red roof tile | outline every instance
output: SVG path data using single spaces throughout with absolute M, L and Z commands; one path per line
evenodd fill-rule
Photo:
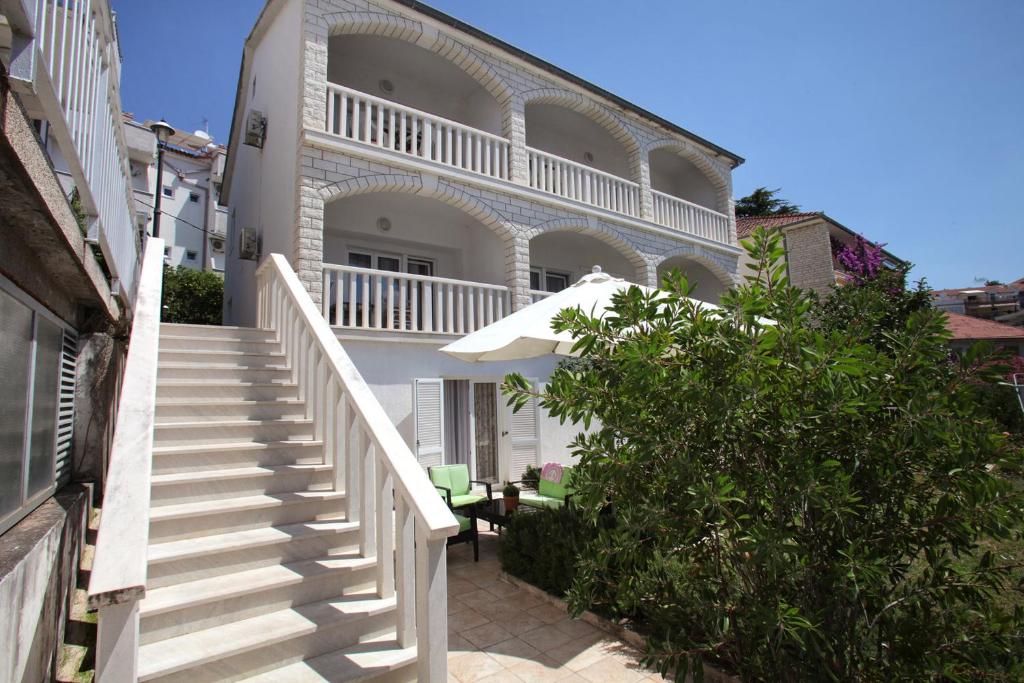
M 824 217 L 823 212 L 807 212 L 784 215 L 750 216 L 737 217 L 736 222 L 738 239 L 747 239 L 756 228 L 762 226 L 769 229 L 781 227 L 802 221 L 812 217 Z
M 992 321 L 950 312 L 946 312 L 947 320 L 947 327 L 952 334 L 954 340 L 1017 339 L 1024 339 L 1024 329 Z

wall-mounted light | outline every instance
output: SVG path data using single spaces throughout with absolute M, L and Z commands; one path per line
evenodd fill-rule
M 394 89 L 394 84 L 390 80 L 386 79 L 381 79 L 378 84 L 380 90 L 386 93 L 391 93 Z
M 594 155 L 590 152 L 585 152 L 584 155 L 584 160 L 588 163 L 593 163 L 594 159 Z
M 384 232 L 389 232 L 392 227 L 391 221 L 385 217 L 381 217 L 377 219 L 376 225 L 379 231 Z

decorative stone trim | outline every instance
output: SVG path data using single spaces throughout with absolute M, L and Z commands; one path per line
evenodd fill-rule
M 658 255 L 654 259 L 653 265 L 656 268 L 669 259 L 676 257 L 682 257 L 701 264 L 714 274 L 725 287 L 731 287 L 742 282 L 739 274 L 734 272 L 737 267 L 737 263 L 733 261 L 728 261 L 721 256 L 708 251 L 696 245 L 684 245 Z
M 683 140 L 672 138 L 661 138 L 647 143 L 644 147 L 644 157 L 649 160 L 650 152 L 661 149 L 668 149 L 691 162 L 703 173 L 716 189 L 718 204 L 717 210 L 728 215 L 731 203 L 731 175 L 728 169 L 692 144 Z
M 570 231 L 588 235 L 607 243 L 625 256 L 634 267 L 638 279 L 643 280 L 648 269 L 648 262 L 637 248 L 623 237 L 622 232 L 594 218 L 572 217 L 554 219 L 547 221 L 525 231 L 524 235 L 528 241 L 540 235 L 552 232 L 563 231 Z

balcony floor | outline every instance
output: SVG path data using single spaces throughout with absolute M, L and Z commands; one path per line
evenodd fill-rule
M 480 522 L 480 562 L 474 563 L 471 544 L 454 545 L 448 551 L 449 641 L 449 680 L 462 683 L 536 682 L 552 681 L 608 683 L 665 680 L 658 674 L 638 665 L 639 653 L 608 634 L 582 621 L 569 619 L 564 612 L 500 578 L 501 569 L 497 558 L 498 536 Z

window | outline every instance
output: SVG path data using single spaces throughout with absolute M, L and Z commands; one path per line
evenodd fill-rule
M 433 260 L 421 257 L 408 256 L 403 254 L 383 253 L 362 249 L 349 250 L 348 257 L 348 266 L 367 268 L 393 272 L 404 272 L 415 275 L 434 276 L 434 264 Z
M 570 275 L 567 273 L 549 270 L 545 268 L 537 267 L 531 267 L 530 276 L 530 289 L 538 291 L 555 292 L 561 291 L 569 286 Z
M 4 379 L 6 395 L 0 406 L 0 470 L 5 475 L 0 478 L 0 533 L 6 531 L 51 494 L 56 487 L 58 468 L 67 465 L 70 443 L 70 426 L 74 386 L 74 358 L 65 348 L 73 349 L 73 336 L 67 340 L 64 326 L 35 302 L 4 280 L 0 279 L 0 373 Z
M 168 186 L 163 186 L 162 188 L 163 196 L 168 197 L 173 197 L 173 188 L 172 188 Z
M 189 197 L 189 201 L 193 203 L 198 203 L 200 198 L 198 193 L 192 192 L 190 192 Z
M 193 250 L 186 250 L 186 259 L 190 261 L 195 261 L 197 257 L 197 252 Z

